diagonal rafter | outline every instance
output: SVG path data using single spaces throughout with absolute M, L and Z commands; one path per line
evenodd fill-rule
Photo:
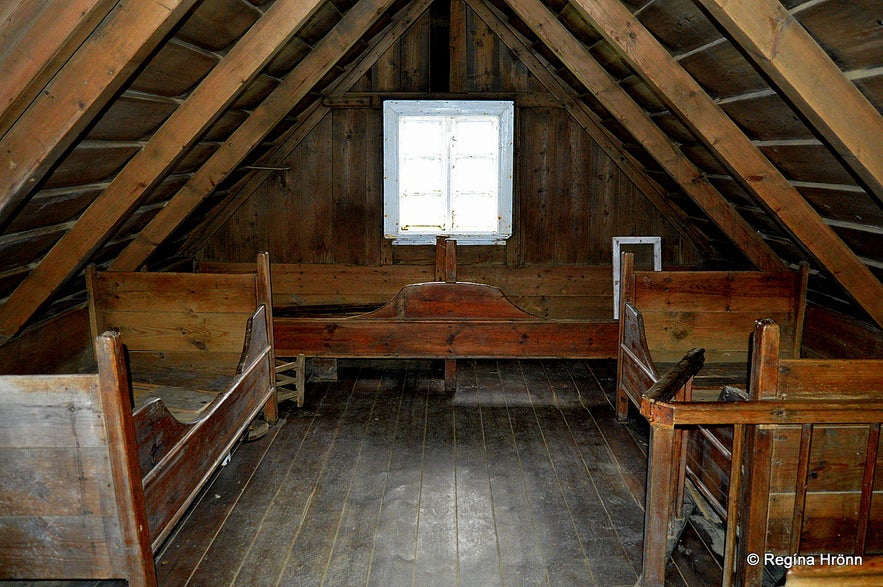
M 43 1 L 38 12 L 28 23 L 17 22 L 16 15 L 11 15 L 12 25 L 23 30 L 10 46 L 0 45 L 0 79 L 5 80 L 0 86 L 0 138 L 2 136 L 77 49 L 83 43 L 115 5 L 117 0 L 69 0 L 65 2 L 47 4 Z M 19 5 L 17 11 L 33 10 L 37 0 L 29 0 Z
M 197 0 L 121 0 L 92 35 L 77 51 L 3 137 L 0 146 L 0 225 L 10 218 L 31 191 L 128 78 L 143 58 L 147 56 L 194 4 Z
M 622 125 L 705 212 L 757 267 L 767 270 L 782 270 L 783 263 L 757 233 L 735 210 L 702 173 L 681 151 L 644 111 L 597 62 L 581 43 L 559 22 L 539 0 L 506 0 L 514 11 Z
M 709 255 L 715 254 L 707 243 L 707 238 L 690 223 L 681 209 L 671 205 L 663 188 L 647 174 L 634 158 L 601 122 L 595 113 L 584 103 L 578 99 L 574 90 L 568 86 L 541 61 L 534 52 L 493 9 L 485 0 L 464 0 L 478 17 L 487 25 L 550 93 L 561 102 L 570 114 L 595 142 L 665 217 L 674 226 L 690 239 L 695 246 Z
M 776 0 L 698 0 L 714 18 L 748 54 L 754 63 L 766 72 L 778 88 L 796 105 L 817 131 L 828 140 L 856 174 L 863 179 L 878 198 L 883 199 L 883 117 L 813 39 L 802 25 Z
M 164 177 L 183 153 L 196 142 L 206 129 L 264 67 L 277 52 L 318 9 L 322 0 L 277 0 L 195 89 L 188 98 L 166 121 L 85 211 L 71 230 L 64 235 L 0 308 L 0 337 L 11 337 L 64 282 L 77 272 L 93 253 L 126 218 L 146 193 Z
M 124 250 L 110 266 L 110 270 L 129 271 L 136 269 L 174 230 L 241 162 L 255 146 L 274 129 L 299 101 L 334 67 L 337 62 L 363 35 L 394 1 L 392 0 L 362 0 L 349 10 L 341 20 L 285 78 L 280 84 L 219 148 Z
M 664 100 L 744 186 L 801 242 L 863 308 L 877 324 L 883 325 L 883 285 L 776 168 L 656 39 L 627 9 L 619 0 L 572 0 L 578 11 Z M 522 0 L 508 0 L 519 5 Z
M 414 0 L 408 6 L 400 11 L 350 69 L 337 80 L 326 93 L 330 97 L 342 96 L 354 86 L 389 48 L 398 41 L 401 37 L 428 8 L 433 0 Z M 217 206 L 217 211 L 212 213 L 191 232 L 181 249 L 182 254 L 192 255 L 242 206 L 274 171 L 268 170 L 254 170 L 241 180 L 230 190 L 233 195 Z M 325 100 L 320 97 L 301 115 L 301 119 L 278 140 L 278 146 L 262 158 L 257 165 L 272 168 L 282 165 L 317 124 L 330 112 L 331 108 L 321 103 Z

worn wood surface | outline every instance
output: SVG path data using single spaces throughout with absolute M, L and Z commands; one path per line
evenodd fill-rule
M 533 316 L 512 305 L 498 288 L 481 284 L 459 283 L 427 283 L 406 286 L 387 304 L 373 313 L 347 318 L 275 318 L 274 323 L 276 352 L 281 356 L 297 355 L 377 358 L 388 357 L 412 358 L 521 357 L 548 358 L 610 358 L 615 355 L 618 326 L 613 320 L 549 320 Z
M 476 585 L 499 584 L 633 586 L 640 571 L 644 453 L 630 432 L 615 423 L 607 396 L 613 392 L 610 362 L 554 361 L 461 361 L 455 393 L 443 392 L 441 370 L 421 361 L 342 361 L 338 382 L 309 383 L 306 408 L 285 413 L 282 425 L 262 440 L 240 447 L 159 557 L 160 582 L 179 585 L 240 585 L 308 582 L 319 585 L 374 584 Z M 670 585 L 707 585 L 716 581 L 703 545 L 694 537 L 691 552 L 678 552 L 670 564 Z
M 4 472 L 0 486 L 0 579 L 126 578 L 130 585 L 144 586 L 157 585 L 145 512 L 132 415 L 121 348 L 118 338 L 108 333 L 96 341 L 99 375 L 7 376 L 0 378 L 0 414 L 0 459 Z

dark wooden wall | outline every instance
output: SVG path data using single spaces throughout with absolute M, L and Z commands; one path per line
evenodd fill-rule
M 686 265 L 698 263 L 696 249 L 672 227 L 568 114 L 500 42 L 467 8 L 460 18 L 449 19 L 446 7 L 426 13 L 343 98 L 335 98 L 332 110 L 301 143 L 284 165 L 288 170 L 274 173 L 206 245 L 201 253 L 206 260 L 245 261 L 253 259 L 256 250 L 267 249 L 273 262 L 368 264 L 409 263 L 430 260 L 435 253 L 428 247 L 393 247 L 382 237 L 382 117 L 380 107 L 383 98 L 440 98 L 461 97 L 515 99 L 517 136 L 513 237 L 505 247 L 461 247 L 459 262 L 518 265 L 575 264 L 611 265 L 611 237 L 622 235 L 662 235 L 664 263 Z

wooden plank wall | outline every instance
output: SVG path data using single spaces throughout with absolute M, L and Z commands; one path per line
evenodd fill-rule
M 690 265 L 698 262 L 695 248 L 670 225 L 530 73 L 468 9 L 462 27 L 451 26 L 450 75 L 447 88 L 439 89 L 427 65 L 437 31 L 430 26 L 430 13 L 423 16 L 343 98 L 333 100 L 332 109 L 285 162 L 286 171 L 275 172 L 200 251 L 204 260 L 251 261 L 256 250 L 269 250 L 272 263 L 326 263 L 368 265 L 405 264 L 432 264 L 434 247 L 392 247 L 382 235 L 382 118 L 380 105 L 383 98 L 436 98 L 453 97 L 495 98 L 515 98 L 517 107 L 517 141 L 513 237 L 505 247 L 459 247 L 458 265 L 529 266 L 580 264 L 611 266 L 611 237 L 618 235 L 662 235 L 665 264 Z

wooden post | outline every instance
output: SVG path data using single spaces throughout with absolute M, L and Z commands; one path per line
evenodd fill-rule
M 661 426 L 651 422 L 650 447 L 648 458 L 647 486 L 645 508 L 643 562 L 642 583 L 643 587 L 664 587 L 669 527 L 672 510 L 671 488 L 676 480 L 676 472 L 671 460 L 674 453 L 677 433 L 674 428 Z

